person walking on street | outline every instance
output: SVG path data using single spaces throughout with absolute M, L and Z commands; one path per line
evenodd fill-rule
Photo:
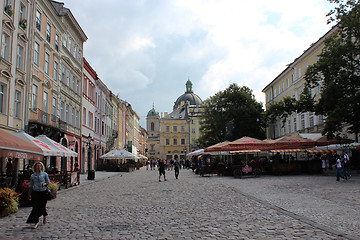
M 165 173 L 165 164 L 163 160 L 161 158 L 158 163 L 159 175 L 159 182 L 161 182 L 161 175 L 163 175 L 164 179 L 164 181 L 167 181 Z
M 347 177 L 342 175 L 342 165 L 341 161 L 340 156 L 337 156 L 337 159 L 336 164 L 333 165 L 336 166 L 337 172 L 336 177 L 336 181 L 340 181 L 340 177 L 346 180 L 347 180 Z
M 179 173 L 180 164 L 176 159 L 174 162 L 174 167 L 175 175 L 176 179 L 178 179 Z
M 35 229 L 39 226 L 39 217 L 43 215 L 43 223 L 46 224 L 47 220 L 47 213 L 46 208 L 47 200 L 46 191 L 46 187 L 50 182 L 48 175 L 44 170 L 44 165 L 40 162 L 34 163 L 33 169 L 34 173 L 30 176 L 29 194 L 29 198 L 32 203 L 32 210 L 28 218 L 26 223 L 36 224 L 32 227 Z
M 350 179 L 351 178 L 350 171 L 350 162 L 348 154 L 344 153 L 343 156 L 343 174 L 346 178 Z

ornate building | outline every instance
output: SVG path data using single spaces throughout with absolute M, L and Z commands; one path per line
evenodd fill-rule
M 192 84 L 189 79 L 186 83 L 186 89 L 185 93 L 178 97 L 174 104 L 172 113 L 167 114 L 166 112 L 160 116 L 158 111 L 154 107 L 147 113 L 147 124 L 148 140 L 147 144 L 148 148 L 148 157 L 154 159 L 162 158 L 163 159 L 185 159 L 186 154 L 197 149 L 196 141 L 200 135 L 200 127 L 201 107 L 202 99 L 192 91 Z

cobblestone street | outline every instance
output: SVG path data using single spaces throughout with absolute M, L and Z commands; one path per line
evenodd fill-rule
M 349 181 L 336 182 L 334 176 L 263 176 L 259 178 L 249 178 L 237 179 L 230 177 L 201 177 L 188 170 L 181 170 L 179 180 L 175 179 L 173 171 L 167 171 L 168 181 L 158 182 L 158 172 L 143 169 L 130 173 L 121 173 L 99 181 L 60 191 L 56 199 L 48 202 L 48 223 L 35 230 L 25 223 L 31 208 L 21 208 L 18 213 L 0 219 L 0 239 L 356 239 L 360 236 L 359 177 L 354 177 Z

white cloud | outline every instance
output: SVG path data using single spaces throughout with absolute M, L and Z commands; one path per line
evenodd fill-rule
M 85 56 L 104 82 L 116 93 L 120 91 L 120 96 L 131 102 L 135 109 L 143 119 L 154 101 L 160 112 L 171 111 L 173 103 L 179 95 L 183 93 L 188 75 L 194 84 L 194 91 L 203 99 L 227 87 L 234 82 L 252 89 L 258 101 L 265 101 L 261 90 L 277 76 L 290 63 L 330 28 L 326 23 L 327 3 L 323 0 L 307 0 L 299 1 L 277 0 L 240 1 L 236 0 L 178 0 L 164 1 L 142 0 L 135 1 L 121 0 L 105 0 L 100 3 L 96 0 L 78 1 L 65 0 L 65 6 L 70 9 L 89 38 L 85 46 Z

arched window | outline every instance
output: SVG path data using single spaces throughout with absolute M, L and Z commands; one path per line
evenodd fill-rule
M 151 122 L 151 131 L 154 131 L 154 122 Z

